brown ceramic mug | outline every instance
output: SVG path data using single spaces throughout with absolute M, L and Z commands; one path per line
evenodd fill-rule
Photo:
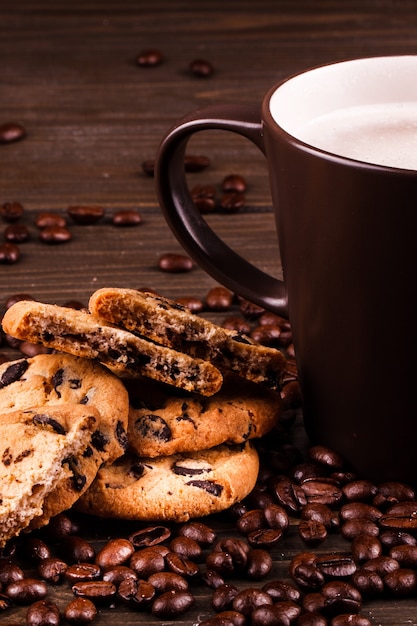
M 216 280 L 249 300 L 290 318 L 303 396 L 305 427 L 312 442 L 329 445 L 343 455 L 357 473 L 378 482 L 397 479 L 417 484 L 417 174 L 417 55 L 360 59 L 327 65 L 296 75 L 271 88 L 260 107 L 217 105 L 195 112 L 179 122 L 162 141 L 156 161 L 157 191 L 167 221 L 186 251 Z M 213 232 L 191 202 L 184 174 L 184 156 L 188 139 L 196 132 L 206 129 L 222 129 L 239 133 L 252 141 L 264 152 L 268 166 L 283 272 L 283 282 L 267 275 L 236 254 Z

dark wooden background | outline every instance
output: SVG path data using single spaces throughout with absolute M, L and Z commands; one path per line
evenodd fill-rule
M 21 246 L 22 260 L 14 265 L 0 265 L 0 309 L 9 295 L 23 292 L 48 302 L 64 303 L 72 298 L 86 302 L 92 291 L 102 286 L 151 287 L 168 296 L 192 295 L 203 298 L 215 281 L 198 268 L 187 274 L 167 274 L 158 270 L 158 259 L 163 253 L 182 251 L 160 215 L 152 179 L 142 172 L 142 162 L 153 158 L 162 136 L 175 120 L 194 108 L 217 102 L 258 103 L 267 89 L 283 77 L 316 64 L 360 56 L 417 52 L 417 4 L 411 0 L 243 0 L 239 2 L 170 0 L 19 0 L 0 3 L 0 124 L 13 121 L 23 124 L 28 134 L 23 141 L 0 146 L 0 202 L 20 201 L 25 207 L 24 221 L 31 231 L 31 241 Z M 205 182 L 218 185 L 228 173 L 242 173 L 248 182 L 245 208 L 232 216 L 216 213 L 207 218 L 214 228 L 241 253 L 267 271 L 280 276 L 280 265 L 264 159 L 257 149 L 237 136 L 209 131 L 191 140 L 189 152 L 208 155 L 212 165 L 202 173 L 190 174 L 190 184 Z M 73 241 L 59 246 L 40 244 L 33 218 L 43 210 L 65 213 L 68 206 L 76 204 L 104 206 L 105 218 L 95 226 L 70 225 Z M 367 603 L 365 610 L 375 624 L 387 626 L 417 623 L 417 600 Z M 117 229 L 110 221 L 115 210 L 127 208 L 139 208 L 144 222 L 138 227 Z M 97 624 L 153 623 L 149 616 L 108 610 L 102 612 Z M 301 548 L 294 533 L 275 553 L 275 575 L 285 575 L 288 556 Z M 164 62 L 156 68 L 139 68 L 135 57 L 145 48 L 157 48 L 164 54 Z M 189 73 L 189 63 L 197 58 L 209 59 L 215 70 L 210 78 L 197 78 Z M 190 625 L 208 614 L 208 593 L 200 598 L 196 610 L 177 623 Z M 23 623 L 24 611 L 0 615 L 0 624 Z

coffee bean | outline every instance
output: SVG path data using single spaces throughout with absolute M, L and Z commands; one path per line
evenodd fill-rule
M 217 538 L 216 532 L 206 524 L 202 522 L 196 521 L 192 521 L 194 522 L 189 522 L 181 526 L 178 530 L 178 535 L 181 536 L 188 537 L 196 541 L 202 548 L 206 548 L 212 546 L 216 542 Z
M 388 530 L 381 533 L 380 538 L 381 543 L 384 547 L 389 549 L 395 546 L 404 544 L 409 545 L 417 545 L 417 541 L 416 537 L 406 532 L 396 531 L 392 531 Z
M 251 580 L 261 580 L 270 573 L 273 563 L 272 557 L 268 551 L 260 548 L 250 550 L 247 556 L 246 575 Z
M 5 240 L 12 243 L 19 244 L 27 242 L 30 238 L 30 233 L 28 227 L 24 224 L 18 223 L 14 223 L 16 224 L 11 224 L 5 229 L 4 234 Z
M 159 259 L 158 263 L 159 269 L 166 272 L 173 273 L 182 273 L 191 271 L 193 269 L 194 265 L 193 261 L 187 256 L 181 254 L 173 253 L 167 253 L 162 255 Z
M 260 606 L 264 605 L 268 606 L 273 604 L 272 598 L 267 593 L 260 590 L 260 589 L 248 587 L 248 588 L 242 590 L 234 597 L 232 606 L 234 610 L 246 616 L 250 616 L 254 609 Z
M 222 286 L 218 286 L 210 289 L 205 298 L 206 304 L 209 310 L 214 311 L 227 311 L 231 307 L 233 298 L 233 294 L 229 290 Z
M 197 577 L 200 573 L 199 567 L 195 562 L 183 555 L 178 554 L 174 552 L 168 552 L 165 556 L 165 561 L 168 568 L 171 571 L 187 578 L 193 578 Z
M 214 212 L 216 205 L 214 198 L 202 197 L 192 197 L 192 200 L 197 210 L 202 214 L 206 214 Z
M 111 601 L 116 594 L 117 590 L 116 586 L 111 582 L 100 580 L 94 581 L 85 581 L 76 583 L 72 587 L 72 591 L 76 597 L 81 597 L 90 600 L 95 603 L 107 603 Z
M 24 208 L 22 204 L 18 202 L 6 202 L 0 206 L 0 217 L 6 222 L 10 223 L 17 222 L 22 217 L 24 212 Z
M 236 524 L 237 528 L 242 534 L 247 535 L 252 532 L 258 530 L 264 526 L 266 522 L 263 510 L 261 509 L 252 509 L 241 515 Z
M 54 557 L 49 557 L 41 560 L 37 567 L 37 572 L 40 577 L 51 584 L 56 584 L 60 583 L 63 579 L 68 566 L 65 562 L 58 558 Z
M 243 176 L 236 174 L 231 174 L 224 177 L 222 181 L 221 186 L 224 192 L 234 192 L 243 193 L 247 190 L 247 185 L 246 181 Z
M 199 622 L 199 626 L 247 626 L 247 621 L 246 617 L 242 614 L 236 611 L 232 610 L 220 611 L 216 616 L 215 616 L 203 621 Z
M 331 509 L 328 505 L 316 502 L 312 502 L 303 507 L 301 514 L 301 520 L 311 520 L 322 524 L 329 531 L 336 530 L 339 526 L 339 518 L 336 512 Z
M 342 506 L 339 513 L 341 520 L 346 521 L 357 518 L 367 519 L 376 522 L 381 522 L 382 512 L 374 506 L 365 503 L 359 502 L 353 502 Z
M 384 584 L 383 579 L 377 572 L 360 568 L 352 576 L 352 582 L 364 597 L 369 598 L 375 598 L 381 596 L 384 590 Z
M 326 600 L 325 596 L 319 591 L 315 592 L 311 592 L 305 594 L 302 600 L 302 609 L 311 613 L 321 612 L 324 608 Z
M 324 479 L 310 479 L 303 482 L 301 486 L 308 504 L 313 502 L 334 507 L 342 500 L 343 495 L 342 490 L 338 487 L 330 480 L 328 482 Z
M 12 264 L 16 263 L 20 260 L 21 256 L 20 249 L 16 244 L 12 243 L 5 243 L 0 245 L 0 264 Z
M 120 583 L 127 579 L 132 579 L 137 580 L 138 578 L 136 574 L 132 569 L 127 566 L 123 565 L 117 565 L 106 570 L 103 574 L 102 578 L 104 581 L 111 582 L 118 587 Z
M 212 570 L 218 573 L 223 576 L 229 576 L 233 574 L 234 570 L 234 565 L 232 557 L 229 553 L 222 551 L 213 551 L 207 556 L 206 563 L 207 569 Z
M 261 548 L 269 550 L 278 543 L 281 539 L 283 535 L 283 531 L 281 529 L 261 528 L 262 529 L 255 530 L 251 532 L 247 535 L 247 538 L 249 545 L 255 548 Z
M 310 448 L 308 452 L 310 458 L 315 462 L 323 465 L 328 468 L 339 470 L 343 468 L 344 462 L 341 456 L 331 449 L 325 446 L 321 445 L 317 445 Z
M 200 78 L 205 78 L 213 76 L 214 70 L 213 65 L 208 61 L 204 59 L 194 59 L 190 64 L 189 69 L 193 76 Z
M 301 615 L 300 616 L 297 621 L 297 626 L 328 626 L 328 622 L 326 618 L 318 613 L 314 612 L 309 612 Z
M 163 62 L 164 58 L 162 53 L 159 49 L 148 48 L 150 49 L 145 49 L 140 52 L 137 57 L 136 62 L 138 66 L 146 68 L 150 67 L 154 67 L 159 65 Z
M 202 572 L 201 579 L 208 587 L 212 589 L 216 589 L 220 586 L 225 583 L 224 578 L 217 571 L 207 568 L 205 572 Z
M 93 563 L 77 563 L 67 567 L 65 571 L 65 578 L 71 583 L 82 581 L 80 582 L 98 580 L 101 574 L 101 570 L 99 566 Z
M 375 497 L 378 492 L 378 488 L 374 484 L 367 480 L 356 480 L 344 485 L 342 489 L 343 493 L 345 499 L 349 501 L 371 501 Z
M 73 563 L 82 562 L 86 563 L 94 561 L 96 554 L 95 550 L 91 543 L 85 539 L 77 535 L 66 535 L 61 544 L 61 551 L 66 559 Z
M 250 553 L 250 548 L 246 542 L 238 538 L 230 537 L 231 538 L 226 537 L 218 541 L 215 545 L 213 549 L 216 552 L 222 552 L 231 556 L 233 566 L 237 571 L 242 570 L 246 567 L 249 551 Z
M 156 545 L 168 539 L 171 535 L 170 529 L 164 526 L 158 525 L 150 526 L 140 530 L 136 531 L 129 536 L 129 540 L 135 549 Z
M 321 592 L 325 598 L 325 603 L 322 611 L 324 615 L 332 617 L 338 614 L 347 613 L 357 613 L 360 611 L 362 603 L 362 597 L 358 589 L 348 582 L 337 580 L 325 584 L 322 589 Z
M 185 171 L 190 173 L 197 172 L 204 170 L 210 166 L 210 160 L 207 156 L 199 154 L 187 154 L 184 158 L 184 167 Z
M 159 618 L 166 619 L 170 619 L 178 617 L 191 608 L 194 603 L 194 596 L 188 591 L 179 591 L 171 590 L 156 598 L 153 603 L 151 609 L 152 614 Z
M 164 556 L 170 551 L 166 548 L 165 553 L 157 548 L 159 546 L 149 546 L 151 547 L 146 547 L 133 554 L 130 560 L 130 568 L 141 578 L 146 579 L 154 573 L 164 571 L 165 567 L 165 561 Z
M 138 210 L 134 209 L 127 209 L 123 210 L 119 210 L 114 213 L 112 217 L 112 221 L 113 225 L 120 227 L 128 227 L 135 226 L 139 225 L 142 221 L 142 217 Z
M 239 589 L 234 585 L 225 583 L 216 588 L 216 589 L 212 595 L 211 601 L 211 605 L 213 609 L 217 612 L 228 610 L 232 608 L 234 597 L 239 593 Z
M 64 228 L 67 226 L 65 217 L 57 213 L 47 212 L 41 212 L 36 215 L 35 220 L 35 226 L 40 229 L 48 228 L 51 227 Z
M 27 611 L 26 618 L 27 626 L 58 626 L 61 622 L 61 618 L 59 608 L 55 603 L 49 601 L 41 600 L 32 604 Z
M 169 544 L 169 549 L 179 555 L 188 558 L 192 560 L 197 560 L 201 558 L 202 553 L 202 549 L 199 543 L 193 539 L 186 537 L 178 536 L 172 540 Z
M 263 345 L 270 347 L 276 347 L 281 346 L 280 339 L 282 332 L 279 326 L 275 325 L 263 325 L 255 328 L 251 330 L 250 335 L 253 340 Z
M 240 310 L 244 317 L 251 320 L 256 319 L 262 315 L 265 311 L 265 309 L 259 305 L 258 305 L 245 299 L 246 298 L 238 297 Z
M 11 600 L 17 604 L 25 605 L 30 604 L 39 600 L 43 600 L 46 596 L 48 591 L 46 584 L 42 581 L 34 578 L 25 578 L 9 583 L 5 589 L 5 593 Z
M 375 571 L 382 577 L 397 570 L 400 566 L 397 560 L 385 555 L 381 555 L 381 556 L 370 559 L 362 565 L 362 570 Z
M 110 539 L 97 554 L 94 562 L 103 570 L 123 564 L 128 561 L 135 551 L 133 545 L 129 540 L 122 538 Z
M 65 227 L 55 226 L 48 226 L 40 230 L 39 237 L 40 241 L 43 243 L 52 245 L 65 243 L 71 240 L 72 238 L 71 232 Z
M 195 314 L 199 313 L 203 310 L 204 306 L 203 301 L 198 298 L 190 297 L 181 297 L 176 299 L 177 303 L 185 307 Z
M 79 527 L 68 515 L 64 513 L 60 513 L 54 517 L 49 521 L 48 528 L 48 535 L 57 540 L 61 540 L 71 535 L 76 535 L 80 531 Z M 34 299 L 30 297 L 27 298 L 25 297 L 19 299 Z M 94 550 L 92 550 L 94 556 Z M 81 559 L 85 561 L 85 558 Z
M 367 617 L 363 615 L 357 614 L 344 614 L 335 616 L 332 620 L 332 626 L 372 626 L 371 620 Z
M 389 556 L 394 559 L 399 563 L 401 567 L 417 569 L 417 546 L 413 545 L 409 545 L 403 544 L 391 548 L 389 552 Z
M 118 597 L 137 610 L 143 610 L 149 608 L 156 595 L 156 591 L 152 584 L 147 581 L 142 579 L 126 578 L 119 584 L 118 591 Z
M 26 131 L 24 127 L 18 123 L 12 122 L 0 124 L 0 144 L 6 144 L 14 142 L 23 139 L 26 135 Z
M 351 547 L 352 556 L 356 563 L 363 563 L 373 558 L 379 557 L 382 553 L 382 545 L 377 537 L 366 534 L 360 534 L 353 539 Z
M 168 591 L 174 590 L 179 591 L 184 591 L 188 590 L 188 583 L 186 579 L 182 576 L 176 573 L 172 572 L 164 572 L 155 573 L 148 577 L 148 581 L 155 589 L 157 593 L 164 593 Z
M 360 518 L 355 518 L 350 520 L 349 520 L 343 524 L 340 530 L 342 537 L 348 540 L 352 540 L 356 537 L 360 535 L 364 534 L 375 537 L 378 537 L 380 532 L 379 527 L 376 523 L 371 520 Z
M 234 330 L 242 334 L 249 334 L 251 330 L 250 324 L 242 317 L 233 315 L 226 318 L 222 321 L 221 326 L 226 329 Z
M 384 585 L 389 594 L 397 598 L 402 597 L 409 597 L 415 594 L 417 587 L 417 573 L 415 570 L 407 568 L 400 568 L 387 574 L 384 578 Z
M 91 225 L 97 223 L 104 215 L 104 208 L 100 206 L 92 205 L 75 205 L 67 207 L 67 212 L 68 214 L 74 222 L 80 225 Z
M 147 176 L 152 177 L 154 176 L 155 161 L 152 159 L 148 159 L 142 162 L 142 170 Z
M 85 598 L 80 598 L 80 597 L 73 600 L 65 607 L 64 612 L 65 620 L 71 624 L 90 624 L 94 620 L 97 615 L 97 610 L 93 602 Z
M 282 477 L 275 482 L 273 486 L 274 493 L 280 505 L 286 510 L 292 513 L 299 513 L 307 503 L 307 499 L 304 490 L 298 485 L 286 477 Z
M 277 605 L 272 606 L 264 606 L 256 607 L 252 612 L 250 616 L 251 624 L 253 626 L 290 626 L 291 622 L 290 618 L 284 614 L 281 614 Z
M 233 213 L 238 211 L 244 206 L 246 201 L 244 193 L 234 192 L 228 192 L 223 195 L 220 200 L 220 206 L 225 212 L 229 213 Z
M 321 544 L 327 537 L 327 530 L 324 524 L 314 520 L 311 519 L 307 520 L 301 520 L 298 527 L 298 532 L 303 542 L 311 546 L 315 546 Z
M 24 573 L 22 569 L 15 563 L 7 559 L 0 559 L 0 586 L 5 587 L 11 583 L 23 580 L 24 578 Z
M 357 567 L 353 558 L 349 553 L 331 553 L 323 555 L 318 555 L 315 562 L 315 566 L 322 574 L 328 578 L 345 578 L 352 575 L 356 571 Z

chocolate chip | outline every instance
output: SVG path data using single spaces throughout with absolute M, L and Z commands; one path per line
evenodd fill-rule
M 223 490 L 223 486 L 218 484 L 213 481 L 205 480 L 193 480 L 188 482 L 185 484 L 202 489 L 211 494 L 219 498 Z
M 7 367 L 7 368 L 3 373 L 0 379 L 0 388 L 7 386 L 21 379 L 21 378 L 28 368 L 29 364 L 27 360 L 20 360 Z
M 135 427 L 141 435 L 141 436 L 149 438 L 154 438 L 158 440 L 166 442 L 171 440 L 172 436 L 171 429 L 163 418 L 154 414 L 147 414 L 137 419 L 135 423 Z
M 53 431 L 60 435 L 65 435 L 66 431 L 62 425 L 56 420 L 52 418 L 46 414 L 39 413 L 32 416 L 32 420 L 35 425 L 46 426 L 51 427 Z

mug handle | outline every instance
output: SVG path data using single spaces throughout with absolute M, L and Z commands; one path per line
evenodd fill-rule
M 155 164 L 156 187 L 160 205 L 169 226 L 187 253 L 210 275 L 220 283 L 247 300 L 283 316 L 288 317 L 287 296 L 284 283 L 259 269 L 231 249 L 209 226 L 193 203 L 187 185 L 184 166 L 185 151 L 189 139 L 195 132 L 210 129 L 217 129 L 235 132 L 249 139 L 265 154 L 262 124 L 258 107 L 241 105 L 212 105 L 191 113 L 178 122 L 167 134 L 162 141 L 157 154 Z

